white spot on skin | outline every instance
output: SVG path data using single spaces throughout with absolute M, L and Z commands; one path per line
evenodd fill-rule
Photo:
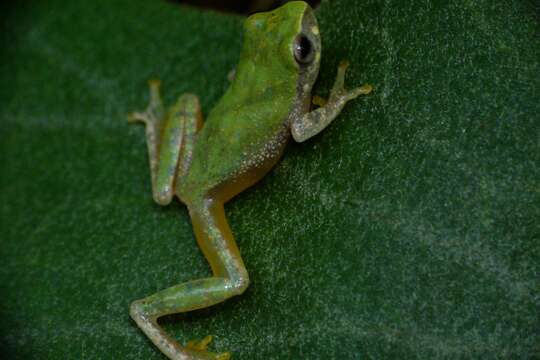
M 311 29 L 311 30 L 314 35 L 318 35 L 319 34 L 319 30 L 317 26 L 313 26 Z

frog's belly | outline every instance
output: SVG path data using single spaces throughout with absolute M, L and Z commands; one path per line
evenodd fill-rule
M 217 144 L 213 144 L 206 149 L 202 149 L 194 155 L 191 167 L 186 177 L 178 180 L 177 188 L 181 194 L 179 194 L 181 198 L 188 196 L 215 198 L 225 202 L 261 179 L 280 159 L 291 133 L 284 125 L 278 132 L 261 141 L 247 142 L 242 142 L 242 146 L 235 146 L 234 142 L 225 140 Z

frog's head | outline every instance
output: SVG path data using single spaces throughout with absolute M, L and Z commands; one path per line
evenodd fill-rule
M 272 11 L 254 14 L 247 19 L 245 23 L 244 41 L 240 64 L 250 73 L 254 72 L 266 82 L 273 85 L 280 83 L 296 84 L 300 93 L 309 93 L 317 77 L 319 68 L 321 47 L 320 36 L 316 18 L 312 9 L 308 4 L 302 1 L 292 1 Z

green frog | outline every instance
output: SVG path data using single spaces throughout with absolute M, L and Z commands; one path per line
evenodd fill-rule
M 129 314 L 152 342 L 170 359 L 197 360 L 224 360 L 230 358 L 230 352 L 214 353 L 207 350 L 211 335 L 199 341 L 190 341 L 184 346 L 172 339 L 158 324 L 157 319 L 164 315 L 185 312 L 208 307 L 244 292 L 249 285 L 249 277 L 225 215 L 223 204 L 261 179 L 279 160 L 291 135 L 295 141 L 302 142 L 317 134 L 333 121 L 347 102 L 363 94 L 368 94 L 373 90 L 369 84 L 350 90 L 343 88 L 347 62 L 339 64 L 335 83 L 326 102 L 316 101 L 320 106 L 312 111 L 312 87 L 318 75 L 321 53 L 321 40 L 316 18 L 311 7 L 303 1 L 291 1 L 273 11 L 254 14 L 245 21 L 243 45 L 235 74 L 228 89 L 203 122 L 199 100 L 194 94 L 182 94 L 173 106 L 165 110 L 160 94 L 160 83 L 156 80 L 150 81 L 150 101 L 145 111 L 130 114 L 129 121 L 139 121 L 145 124 L 151 172 L 153 197 L 158 204 L 167 206 L 176 195 L 188 208 L 197 241 L 212 270 L 213 276 L 179 284 L 132 303 Z

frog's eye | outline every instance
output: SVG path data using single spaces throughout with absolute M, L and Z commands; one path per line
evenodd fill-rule
M 293 49 L 295 58 L 298 63 L 303 64 L 307 64 L 312 62 L 315 54 L 314 47 L 311 41 L 307 36 L 300 34 L 296 38 L 293 45 Z

